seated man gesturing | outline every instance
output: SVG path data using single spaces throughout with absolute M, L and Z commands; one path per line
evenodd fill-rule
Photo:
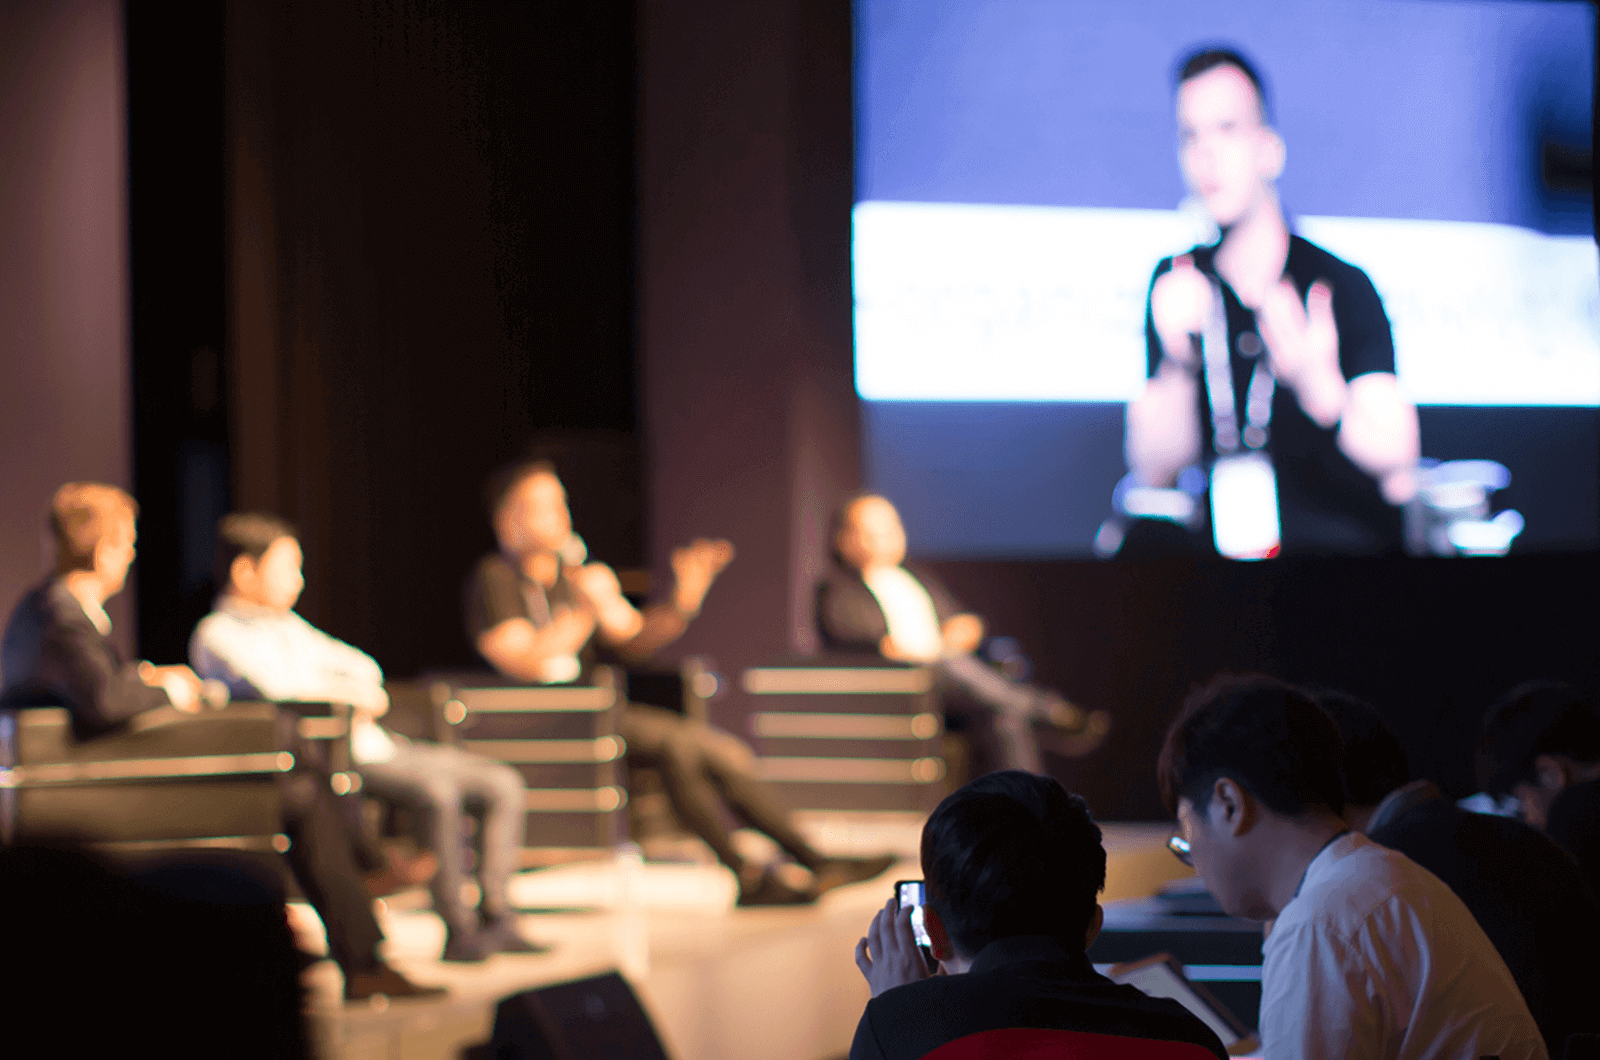
M 499 550 L 480 560 L 466 584 L 466 631 L 482 656 L 500 673 L 521 682 L 543 684 L 573 682 L 582 676 L 596 640 L 628 660 L 642 660 L 681 635 L 698 611 L 715 577 L 734 555 L 727 541 L 700 541 L 674 554 L 675 585 L 671 600 L 639 611 L 623 597 L 615 574 L 602 563 L 571 567 L 561 553 L 571 543 L 572 527 L 564 488 L 549 462 L 532 461 L 508 466 L 491 480 L 488 499 Z M 796 904 L 812 901 L 823 889 L 879 875 L 894 862 L 891 856 L 857 859 L 824 857 L 806 842 L 773 792 L 753 775 L 751 750 L 731 735 L 663 709 L 629 703 L 619 724 L 629 761 L 658 768 L 675 812 L 739 878 L 740 905 Z M 740 819 L 766 834 L 814 875 L 809 888 L 793 888 L 738 852 L 721 820 L 719 794 Z
M 846 504 L 835 517 L 834 567 L 817 588 L 817 624 L 823 644 L 831 651 L 873 653 L 897 661 L 932 665 L 947 715 L 959 716 L 977 735 L 982 769 L 1014 768 L 1040 772 L 1040 751 L 1031 725 L 1042 720 L 1075 734 L 1087 732 L 1092 742 L 1104 733 L 1109 721 L 1103 711 L 1086 716 L 1058 695 L 1013 682 L 972 655 L 985 637 L 982 619 L 966 611 L 928 569 L 906 565 L 906 535 L 896 508 L 883 496 L 865 493 Z
M 1095 972 L 1086 954 L 1104 919 L 1096 897 L 1105 886 L 1106 856 L 1100 832 L 1081 798 L 1070 794 L 1055 780 L 1014 770 L 985 775 L 948 796 L 928 819 L 922 832 L 921 857 L 927 897 L 923 921 L 944 974 L 930 976 L 917 949 L 908 907 L 897 908 L 893 899 L 877 914 L 856 950 L 856 961 L 873 991 L 850 1050 L 850 1060 L 915 1060 L 948 1043 L 986 1031 L 1026 1028 L 1192 1043 L 1223 1057 L 1228 1055 L 1214 1033 L 1175 1001 L 1151 998 L 1132 986 L 1118 985 Z
M 353 707 L 352 754 L 368 792 L 414 811 L 426 822 L 428 843 L 440 862 L 432 886 L 434 908 L 449 929 L 442 959 L 449 961 L 479 961 L 496 952 L 536 952 L 543 949 L 519 935 L 506 889 L 521 843 L 524 789 L 518 772 L 503 763 L 452 747 L 412 742 L 387 731 L 376 719 L 389 709 L 381 669 L 369 655 L 317 629 L 292 610 L 303 588 L 302 555 L 293 527 L 274 515 L 233 514 L 222 519 L 217 530 L 229 581 L 213 612 L 200 622 L 191 638 L 190 657 L 198 673 L 225 682 L 236 697 L 347 702 Z M 482 899 L 476 914 L 460 900 L 463 874 L 462 812 L 481 814 L 478 874 Z

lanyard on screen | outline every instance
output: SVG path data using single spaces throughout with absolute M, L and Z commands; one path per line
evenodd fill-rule
M 1258 339 L 1252 352 L 1242 349 L 1242 353 L 1255 359 L 1247 389 L 1242 432 L 1231 371 L 1225 307 L 1219 282 L 1212 278 L 1213 306 L 1202 339 L 1202 356 L 1206 388 L 1211 409 L 1215 452 L 1219 457 L 1237 452 L 1241 445 L 1250 450 L 1260 450 L 1267 443 L 1276 381 Z

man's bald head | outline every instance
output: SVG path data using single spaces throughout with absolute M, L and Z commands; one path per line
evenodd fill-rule
M 905 558 L 906 536 L 897 511 L 887 498 L 876 494 L 863 494 L 852 499 L 841 509 L 835 536 L 835 546 L 840 558 L 857 570 L 898 566 Z

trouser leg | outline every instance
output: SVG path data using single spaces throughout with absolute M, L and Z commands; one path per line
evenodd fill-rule
M 976 706 L 990 712 L 1002 768 L 1040 772 L 1042 767 L 1037 743 L 1030 723 L 1042 714 L 1043 704 L 1039 692 L 1013 682 L 975 658 L 965 656 L 942 660 L 934 666 L 940 685 Z
M 815 867 L 823 861 L 794 828 L 789 814 L 770 789 L 754 776 L 752 753 L 737 738 L 660 708 L 629 705 L 623 714 L 622 731 L 632 759 L 658 768 L 672 806 L 687 828 L 704 840 L 723 863 L 738 871 L 744 863 L 722 823 L 718 798 L 720 794 L 739 818 L 768 835 L 806 867 Z
M 322 779 L 310 771 L 294 770 L 284 780 L 284 826 L 292 844 L 286 857 L 303 891 L 324 922 L 331 957 L 348 973 L 371 969 L 379 963 L 375 948 L 383 936 L 372 910 L 346 829 Z
M 362 764 L 361 770 L 365 788 L 378 797 L 409 809 L 417 816 L 424 830 L 424 841 L 438 859 L 438 868 L 431 885 L 434 910 L 453 932 L 471 931 L 474 925 L 459 896 L 463 877 L 461 824 L 463 809 L 462 793 L 454 775 L 448 768 L 441 768 L 433 752 L 443 749 L 402 745 L 388 762 Z
M 512 767 L 484 756 L 449 748 L 441 748 L 454 774 L 467 807 L 480 816 L 478 877 L 482 896 L 481 912 L 486 921 L 498 921 L 512 914 L 507 890 L 510 877 L 515 871 L 525 829 L 526 811 L 525 788 L 520 774 Z

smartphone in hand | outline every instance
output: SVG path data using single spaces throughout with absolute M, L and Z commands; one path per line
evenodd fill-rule
M 920 880 L 897 881 L 895 888 L 898 908 L 911 908 L 911 922 L 919 950 L 930 972 L 936 971 L 939 963 L 932 953 L 932 942 L 927 932 L 923 912 L 926 899 L 926 890 L 924 882 Z

